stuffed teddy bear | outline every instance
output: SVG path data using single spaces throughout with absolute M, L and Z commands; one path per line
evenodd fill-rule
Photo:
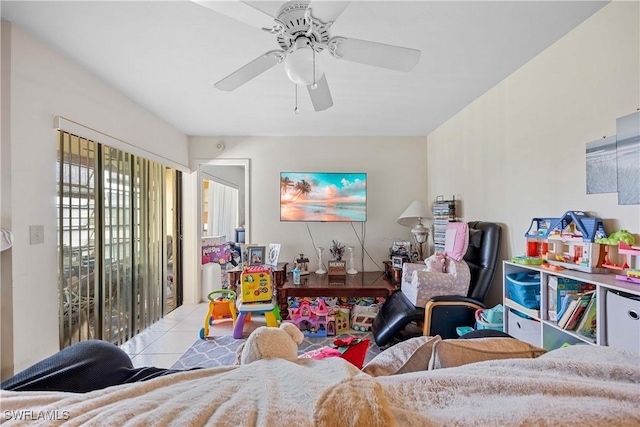
M 243 346 L 238 349 L 240 356 L 239 364 L 247 364 L 260 359 L 267 359 L 280 358 L 295 362 L 298 358 L 298 346 L 304 339 L 304 335 L 293 323 L 283 322 L 278 328 L 263 326 L 257 328 L 250 334 Z

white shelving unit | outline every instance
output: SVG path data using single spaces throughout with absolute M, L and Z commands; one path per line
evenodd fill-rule
M 607 326 L 606 305 L 607 293 L 611 291 L 617 291 L 634 296 L 640 296 L 640 285 L 621 281 L 615 279 L 615 274 L 590 274 L 566 269 L 558 271 L 548 270 L 539 266 L 519 264 L 507 261 L 503 261 L 503 304 L 505 308 L 504 323 L 504 329 L 508 334 L 510 329 L 508 312 L 509 308 L 519 311 L 538 321 L 540 337 L 539 341 L 545 349 L 551 350 L 558 348 L 565 343 L 575 344 L 580 343 L 586 343 L 594 345 L 608 345 L 607 336 Z M 549 276 L 554 276 L 568 278 L 595 285 L 597 301 L 597 325 L 595 342 L 588 338 L 578 334 L 573 331 L 563 329 L 557 326 L 556 322 L 549 320 L 547 307 L 548 297 L 548 289 L 547 285 Z M 511 299 L 508 293 L 507 276 L 513 273 L 533 271 L 540 273 L 540 310 L 527 309 Z

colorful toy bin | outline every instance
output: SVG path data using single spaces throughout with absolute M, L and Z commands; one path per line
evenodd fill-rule
M 491 329 L 501 331 L 503 331 L 503 320 L 504 310 L 503 305 L 499 304 L 494 307 L 490 309 L 481 309 L 477 310 L 475 315 L 476 323 L 476 327 L 478 330 L 485 329 Z
M 541 284 L 540 274 L 536 272 L 520 272 L 506 275 L 508 298 L 526 308 L 536 310 L 540 308 L 540 282 Z

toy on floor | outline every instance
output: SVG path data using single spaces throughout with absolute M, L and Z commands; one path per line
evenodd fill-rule
M 233 334 L 234 338 L 239 339 L 243 337 L 243 330 L 245 322 L 252 313 L 262 313 L 265 317 L 267 327 L 278 327 L 278 321 L 274 312 L 275 312 L 278 306 L 274 300 L 266 302 L 261 301 L 259 302 L 246 302 L 239 300 L 237 304 L 238 316 L 234 326 Z
M 231 319 L 235 325 L 237 315 L 235 303 L 236 297 L 235 291 L 223 289 L 224 290 L 214 290 L 208 294 L 209 304 L 209 309 L 204 322 L 204 326 L 200 331 L 200 338 L 203 339 L 208 336 L 209 330 L 209 326 L 212 325 L 215 320 L 226 319 Z
M 277 328 L 261 326 L 254 330 L 247 339 L 237 350 L 237 361 L 241 364 L 247 364 L 262 359 L 272 359 L 279 358 L 294 362 L 304 359 L 321 359 L 327 357 L 339 357 L 353 364 L 360 370 L 363 366 L 369 346 L 371 340 L 352 337 L 337 339 L 327 348 L 311 351 L 299 356 L 298 351 L 298 345 L 302 343 L 305 335 L 292 323 L 284 322 Z
M 298 307 L 289 309 L 289 315 L 291 323 L 295 324 L 298 329 L 302 331 L 305 336 L 324 337 L 328 335 L 335 335 L 335 319 L 330 313 L 323 299 L 319 299 L 317 306 L 312 306 L 309 301 L 301 301 Z
M 271 269 L 261 266 L 251 266 L 244 269 L 241 275 L 240 286 L 240 295 L 236 304 L 237 309 L 239 314 L 234 326 L 233 334 L 234 338 L 238 339 L 243 337 L 243 329 L 245 321 L 253 313 L 264 313 L 267 327 L 278 327 L 278 321 L 275 313 L 278 307 L 275 300 L 271 278 Z
M 362 369 L 370 343 L 370 339 L 362 339 L 355 337 L 350 337 L 336 340 L 331 344 L 331 347 L 336 348 L 341 353 L 340 357 L 350 362 L 359 369 Z
M 374 320 L 378 313 L 372 313 L 362 312 L 357 314 L 353 316 L 352 324 L 351 326 L 354 330 L 362 332 L 366 332 L 371 330 L 372 326 Z
M 373 322 L 379 311 L 379 307 L 376 303 L 368 306 L 354 306 L 351 315 L 351 328 L 357 331 L 364 332 L 371 331 Z

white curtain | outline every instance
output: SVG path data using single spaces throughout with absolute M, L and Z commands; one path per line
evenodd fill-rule
M 235 240 L 235 229 L 238 224 L 238 190 L 233 188 L 210 180 L 208 197 L 209 203 L 208 228 L 208 235 L 213 236 L 225 236 L 229 242 Z

